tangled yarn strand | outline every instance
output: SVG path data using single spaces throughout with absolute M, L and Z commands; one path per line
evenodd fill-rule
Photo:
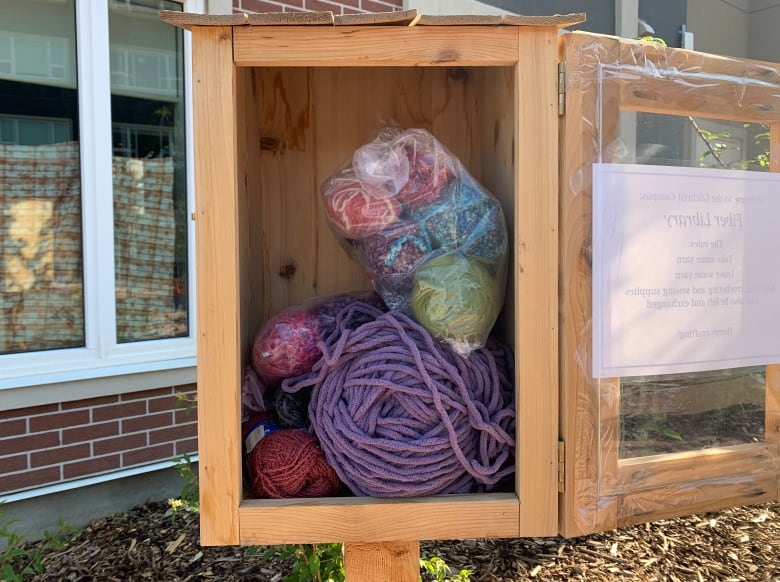
M 481 488 L 490 488 L 514 471 L 514 403 L 510 369 L 512 364 L 508 350 L 492 343 L 464 359 L 433 339 L 426 330 L 399 312 L 385 313 L 366 305 L 353 305 L 339 313 L 337 328 L 320 346 L 323 356 L 309 375 L 283 382 L 283 390 L 293 392 L 312 386 L 309 415 L 326 457 L 344 483 L 358 495 L 406 496 L 453 492 L 466 492 Z M 366 322 L 358 326 L 352 325 L 357 316 Z

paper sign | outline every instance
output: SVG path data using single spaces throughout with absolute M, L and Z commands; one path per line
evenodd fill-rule
M 774 363 L 780 363 L 780 175 L 762 172 L 620 164 L 593 164 L 593 377 L 612 377 L 689 372 Z

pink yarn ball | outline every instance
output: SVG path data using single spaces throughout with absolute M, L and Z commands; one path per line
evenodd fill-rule
M 350 239 L 364 238 L 380 231 L 397 220 L 401 211 L 401 206 L 395 197 L 381 187 L 365 185 L 354 179 L 343 179 L 335 178 L 324 193 L 325 209 L 332 225 L 338 234 Z
M 252 362 L 255 369 L 267 384 L 277 384 L 283 379 L 300 375 L 309 372 L 322 355 L 318 345 L 322 338 L 323 332 L 318 316 L 303 310 L 293 308 L 281 312 L 269 320 L 258 333 L 253 344 Z

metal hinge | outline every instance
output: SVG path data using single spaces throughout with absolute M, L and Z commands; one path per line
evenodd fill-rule
M 566 77 L 566 63 L 561 61 L 558 65 L 558 112 L 559 116 L 563 116 L 565 112 Z
M 565 443 L 562 441 L 558 441 L 558 493 L 565 493 Z

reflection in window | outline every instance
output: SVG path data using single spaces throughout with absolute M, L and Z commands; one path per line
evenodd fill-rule
M 46 4 L 46 11 L 31 10 L 28 2 L 21 0 L 4 0 L 0 27 L 0 354 L 84 346 L 85 341 L 82 271 L 81 193 L 75 42 L 75 9 L 73 0 Z
M 112 136 L 117 341 L 121 343 L 188 335 L 187 304 L 187 228 L 184 147 L 183 47 L 181 31 L 160 21 L 157 16 L 159 9 L 180 10 L 181 6 L 173 2 L 134 0 L 114 5 L 109 12 Z

